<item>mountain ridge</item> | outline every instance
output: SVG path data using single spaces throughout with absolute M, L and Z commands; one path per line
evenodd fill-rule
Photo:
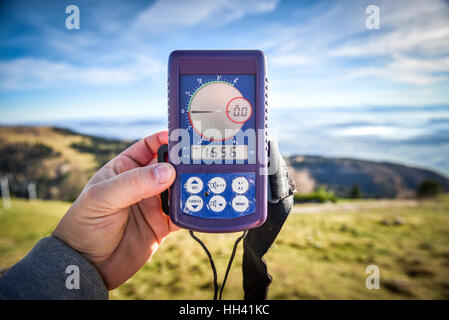
M 444 192 L 449 192 L 449 179 L 442 174 L 436 172 L 430 169 L 417 167 L 386 161 L 375 161 L 345 157 L 333 157 L 295 155 L 286 157 L 291 173 L 298 186 L 299 192 L 307 193 L 319 186 L 324 186 L 334 191 L 339 197 L 347 197 L 351 189 L 354 185 L 358 185 L 361 190 L 364 197 L 375 198 L 411 198 L 415 196 L 416 190 L 421 182 L 427 179 L 433 180 L 438 182 Z

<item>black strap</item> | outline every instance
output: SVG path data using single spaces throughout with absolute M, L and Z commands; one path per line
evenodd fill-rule
M 243 276 L 244 300 L 265 300 L 268 292 L 268 288 L 272 281 L 272 278 L 268 271 L 267 266 L 263 257 L 274 242 L 286 219 L 291 209 L 293 202 L 292 196 L 276 204 L 269 203 L 268 208 L 268 214 L 266 222 L 261 226 L 255 229 L 251 229 L 244 241 L 243 245 L 244 249 L 242 266 Z
M 287 166 L 281 155 L 275 142 L 272 140 L 269 141 L 270 163 L 272 174 L 269 175 L 269 193 L 267 219 L 263 225 L 257 228 L 249 230 L 244 242 L 243 265 L 242 263 L 243 276 L 244 300 L 262 300 L 266 299 L 269 286 L 272 280 L 263 257 L 272 245 L 286 220 L 293 205 L 293 194 L 296 190 L 296 186 L 288 173 Z
M 189 229 L 189 233 L 193 239 L 197 241 L 201 246 L 204 250 L 209 260 L 213 274 L 214 294 L 213 300 L 217 300 L 218 288 L 217 271 L 211 254 L 204 243 L 196 236 L 195 236 L 193 231 Z M 234 244 L 231 256 L 229 260 L 222 285 L 219 293 L 218 300 L 222 300 L 222 296 L 225 285 L 234 259 L 239 242 L 244 239 L 247 234 L 248 230 L 245 230 L 241 236 L 237 238 Z
M 168 189 L 165 189 L 160 195 L 162 210 L 166 215 L 169 215 L 169 208 L 168 193 Z M 159 163 L 163 162 L 167 162 L 168 148 L 168 144 L 164 144 L 159 147 L 157 154 L 158 161 Z

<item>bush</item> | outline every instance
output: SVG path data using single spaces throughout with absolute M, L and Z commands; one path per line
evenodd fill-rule
M 353 199 L 358 199 L 362 198 L 362 194 L 360 186 L 358 184 L 354 184 L 351 189 L 348 195 L 348 198 Z
M 428 179 L 424 179 L 419 185 L 417 189 L 416 194 L 418 198 L 431 197 L 438 195 L 441 191 L 441 187 L 440 183 L 434 180 Z
M 319 187 L 317 190 L 311 193 L 305 194 L 296 194 L 294 195 L 294 199 L 295 203 L 317 202 L 319 203 L 332 202 L 337 202 L 338 198 L 334 193 L 333 191 L 329 190 L 327 190 L 323 187 Z
M 41 143 L 32 144 L 24 143 L 19 143 L 15 144 L 8 144 L 0 147 L 0 173 L 9 174 L 21 174 L 28 171 L 32 173 L 41 166 L 41 162 L 46 159 L 59 156 L 59 153 L 54 151 L 51 147 Z

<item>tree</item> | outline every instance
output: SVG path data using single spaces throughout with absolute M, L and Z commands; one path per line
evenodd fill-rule
M 360 186 L 357 184 L 353 184 L 353 185 L 349 193 L 349 198 L 354 199 L 358 199 L 362 198 L 362 194 Z
M 417 189 L 416 194 L 418 198 L 431 197 L 438 195 L 441 191 L 441 186 L 439 182 L 434 180 L 429 179 L 425 179 L 419 184 Z

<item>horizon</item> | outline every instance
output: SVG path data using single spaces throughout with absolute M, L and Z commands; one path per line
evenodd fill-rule
M 437 168 L 432 168 L 418 165 L 411 163 L 398 162 L 385 160 L 369 160 L 366 158 L 359 158 L 356 156 L 328 156 L 319 154 L 297 153 L 290 154 L 282 154 L 285 156 L 290 158 L 293 157 L 307 157 L 312 158 L 312 157 L 328 159 L 332 159 L 339 160 L 337 159 L 345 160 L 343 159 L 353 160 L 376 163 L 384 163 L 397 165 L 420 170 L 428 170 L 440 175 L 449 180 L 449 173 Z M 44 128 L 44 127 L 60 129 L 68 130 L 73 133 L 88 136 L 103 138 L 111 140 L 124 141 L 136 141 L 139 139 L 122 139 L 115 137 L 110 137 L 98 135 L 93 135 L 76 131 L 67 127 L 59 127 L 55 125 L 7 125 L 0 123 L 0 127 L 11 127 Z
M 449 179 L 449 167 L 440 167 L 417 163 L 412 160 L 398 160 L 385 158 L 371 159 L 367 159 L 370 157 L 360 157 L 355 154 L 349 155 L 328 155 L 321 153 L 302 153 L 298 151 L 288 152 L 283 152 L 281 151 L 284 156 L 291 157 L 295 157 L 299 156 L 306 157 L 319 157 L 327 159 L 348 159 L 360 161 L 364 161 L 378 163 L 389 163 L 422 170 L 428 170 Z M 76 134 L 98 137 L 112 140 L 127 141 L 136 141 L 140 139 L 140 137 L 130 138 L 122 138 L 118 135 L 103 135 L 87 130 L 77 130 L 75 126 L 59 125 L 53 122 L 43 122 L 40 124 L 35 123 L 13 124 L 8 124 L 0 123 L 0 127 L 45 127 L 64 129 L 68 130 Z M 130 123 L 125 120 L 121 119 L 122 123 L 114 123 L 106 124 L 107 127 L 121 125 L 127 129 Z M 96 122 L 91 120 L 82 119 L 78 121 L 89 121 L 98 127 L 99 124 L 103 125 L 106 123 L 101 123 L 101 120 Z M 151 124 L 155 125 L 155 122 L 151 120 L 146 120 Z M 165 124 L 163 119 L 159 119 L 161 120 L 159 124 Z M 135 119 L 128 121 L 137 121 Z M 161 127 L 161 130 L 166 129 Z M 77 120 L 73 120 L 75 123 Z

